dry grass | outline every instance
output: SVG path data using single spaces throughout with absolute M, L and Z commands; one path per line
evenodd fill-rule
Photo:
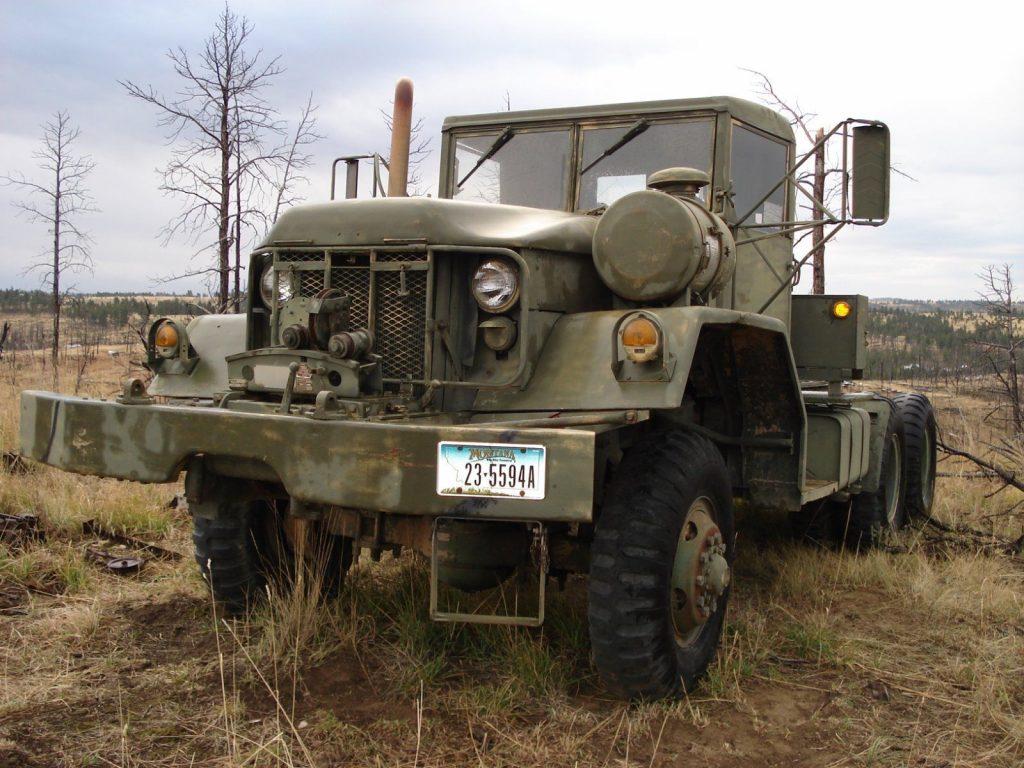
M 0 512 L 39 514 L 47 541 L 0 547 L 0 765 L 49 766 L 598 766 L 629 765 L 1014 766 L 1024 760 L 1024 572 L 1021 560 L 994 553 L 973 539 L 945 539 L 927 527 L 911 528 L 888 549 L 863 556 L 819 550 L 792 542 L 780 517 L 742 509 L 736 589 L 723 645 L 706 683 L 687 701 L 628 706 L 607 697 L 590 667 L 582 583 L 551 596 L 546 626 L 540 630 L 459 626 L 427 622 L 427 570 L 412 556 L 357 565 L 338 600 L 322 605 L 311 588 L 276 595 L 244 621 L 217 617 L 191 559 L 188 516 L 166 506 L 177 486 L 145 486 L 67 475 L 41 466 L 24 475 L 0 474 Z M 1021 517 L 1000 514 L 1017 500 L 984 480 L 950 476 L 941 480 L 938 516 L 1000 536 L 1020 535 Z M 135 577 L 117 577 L 88 560 L 80 523 L 93 518 L 185 555 L 180 561 L 149 561 Z M 17 424 L 16 391 L 50 381 L 39 361 L 19 355 L 17 366 L 0 365 L 0 451 L 14 448 Z M 931 393 L 941 409 L 941 421 L 986 440 L 983 401 Z M 87 379 L 90 394 L 116 393 L 124 361 L 97 360 Z M 955 474 L 966 469 L 945 462 L 942 469 Z M 315 587 L 316 573 L 303 575 L 307 587 Z

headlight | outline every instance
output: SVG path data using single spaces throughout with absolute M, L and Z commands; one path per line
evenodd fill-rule
M 474 297 L 483 310 L 494 313 L 502 312 L 512 307 L 519 298 L 519 278 L 517 269 L 505 260 L 495 258 L 483 261 L 477 269 L 472 280 L 472 289 Z
M 260 292 L 263 303 L 268 308 L 273 306 L 274 282 L 274 272 L 273 265 L 268 265 L 264 270 L 260 282 Z M 278 305 L 290 300 L 294 295 L 294 278 L 293 273 L 281 270 L 278 274 Z

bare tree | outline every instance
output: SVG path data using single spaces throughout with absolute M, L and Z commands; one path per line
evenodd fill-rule
M 282 151 L 278 153 L 279 161 L 275 166 L 275 175 L 272 186 L 274 193 L 273 208 L 269 217 L 271 224 L 276 221 L 282 209 L 301 201 L 302 197 L 297 193 L 296 188 L 299 184 L 308 183 L 308 178 L 303 174 L 312 164 L 313 158 L 307 149 L 324 137 L 317 132 L 317 107 L 313 102 L 313 94 L 310 92 L 294 132 Z
M 38 183 L 18 174 L 1 177 L 5 184 L 18 187 L 28 192 L 28 199 L 14 203 L 32 221 L 46 224 L 52 236 L 52 245 L 25 271 L 39 273 L 51 292 L 52 324 L 51 355 L 55 381 L 61 333 L 61 308 L 68 289 L 64 282 L 65 273 L 92 269 L 92 263 L 89 251 L 90 237 L 79 227 L 78 216 L 97 211 L 86 185 L 86 178 L 95 166 L 89 156 L 74 154 L 73 145 L 80 135 L 80 129 L 72 124 L 68 111 L 55 113 L 54 119 L 43 126 L 42 147 L 32 155 L 45 175 L 45 180 Z
M 246 51 L 253 29 L 246 17 L 239 17 L 226 4 L 200 53 L 194 57 L 180 47 L 167 53 L 175 73 L 184 84 L 174 97 L 162 96 L 150 86 L 142 86 L 127 80 L 121 82 L 128 95 L 156 108 L 160 115 L 159 124 L 168 130 L 168 140 L 175 145 L 170 161 L 162 172 L 161 191 L 183 199 L 183 210 L 163 230 L 165 241 L 183 235 L 200 246 L 195 255 L 214 249 L 217 257 L 213 266 L 186 274 L 214 274 L 217 279 L 217 296 L 221 312 L 230 305 L 231 245 L 241 237 L 241 221 L 246 214 L 259 215 L 259 206 L 244 206 L 240 189 L 243 177 L 250 179 L 250 191 L 256 187 L 267 166 L 277 159 L 276 148 L 267 149 L 268 137 L 281 135 L 282 127 L 273 108 L 264 100 L 263 91 L 282 70 L 276 57 L 266 61 L 261 49 L 251 55 Z M 216 241 L 202 241 L 203 236 L 216 230 Z
M 1020 321 L 1019 307 L 1015 301 L 1015 290 L 1011 264 L 987 265 L 979 275 L 984 284 L 979 294 L 985 313 L 989 319 L 990 340 L 977 342 L 986 365 L 996 377 L 1015 435 L 1024 435 L 1024 412 L 1022 408 L 1017 355 L 1024 338 L 1018 338 L 1017 332 Z
M 841 194 L 841 168 L 835 167 L 827 168 L 827 149 L 824 143 L 824 129 L 816 126 L 818 114 L 805 111 L 797 100 L 791 101 L 780 96 L 769 77 L 760 71 L 745 69 L 757 78 L 756 91 L 761 100 L 787 117 L 796 131 L 799 143 L 805 145 L 798 155 L 815 147 L 813 170 L 805 171 L 797 175 L 796 183 L 802 185 L 811 184 L 810 194 L 815 202 L 811 204 L 811 214 L 813 221 L 823 220 L 831 201 Z M 825 293 L 824 260 L 825 253 L 824 236 L 824 223 L 811 228 L 809 232 L 814 249 L 812 258 L 813 274 L 812 293 L 819 294 Z M 830 179 L 837 174 L 840 178 Z
M 796 239 L 795 246 L 810 234 L 812 239 L 813 293 L 820 294 L 825 293 L 825 222 L 829 217 L 829 212 L 841 198 L 843 189 L 843 169 L 837 159 L 830 156 L 830 149 L 824 141 L 825 131 L 818 123 L 818 114 L 803 109 L 798 100 L 791 100 L 780 95 L 771 80 L 766 74 L 756 70 L 743 69 L 756 77 L 755 91 L 762 102 L 786 116 L 797 135 L 798 156 L 814 149 L 814 164 L 812 169 L 798 173 L 794 181 L 806 193 L 804 198 L 815 201 L 809 205 L 812 220 L 822 222 Z M 889 166 L 891 171 L 913 181 L 913 177 L 893 166 Z

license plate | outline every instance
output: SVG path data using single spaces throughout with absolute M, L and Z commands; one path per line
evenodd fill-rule
M 545 478 L 546 450 L 544 446 L 529 445 L 468 443 L 443 441 L 438 443 L 437 494 L 444 496 L 471 496 L 501 498 L 543 499 L 545 495 Z

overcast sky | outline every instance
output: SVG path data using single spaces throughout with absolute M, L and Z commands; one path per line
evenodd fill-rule
M 918 181 L 894 178 L 890 222 L 884 227 L 847 230 L 828 251 L 828 291 L 919 298 L 973 297 L 978 269 L 989 263 L 1013 262 L 1024 285 L 1024 46 L 1019 43 L 1022 14 L 1012 3 L 858 3 L 853 5 L 784 3 L 523 2 L 252 2 L 231 3 L 255 25 L 253 45 L 281 58 L 286 70 L 268 95 L 288 119 L 295 115 L 310 90 L 319 104 L 322 133 L 308 199 L 325 200 L 330 157 L 384 148 L 388 141 L 377 109 L 388 102 L 396 78 L 407 74 L 416 82 L 416 112 L 435 136 L 445 115 L 501 109 L 506 90 L 515 109 L 725 94 L 753 98 L 755 82 L 743 67 L 767 71 L 782 94 L 794 96 L 829 125 L 847 116 L 883 119 L 892 129 L 894 161 Z M 178 202 L 160 195 L 157 172 L 170 152 L 153 110 L 127 97 L 116 81 L 128 78 L 170 93 L 176 86 L 165 53 L 173 45 L 195 51 L 208 33 L 221 7 L 218 2 L 60 2 L 0 0 L 0 173 L 37 174 L 30 156 L 39 141 L 40 125 L 57 109 L 67 109 L 83 131 L 77 147 L 97 162 L 89 183 L 100 211 L 81 222 L 92 233 L 95 272 L 74 278 L 79 290 L 172 290 L 153 279 L 180 269 L 192 250 L 186 242 L 161 245 L 157 232 L 178 209 Z M 0 255 L 0 287 L 39 285 L 21 272 L 47 244 L 46 228 L 17 216 L 12 189 L 0 187 L 0 225 L 6 241 Z M 439 142 L 435 137 L 428 178 L 436 178 Z

